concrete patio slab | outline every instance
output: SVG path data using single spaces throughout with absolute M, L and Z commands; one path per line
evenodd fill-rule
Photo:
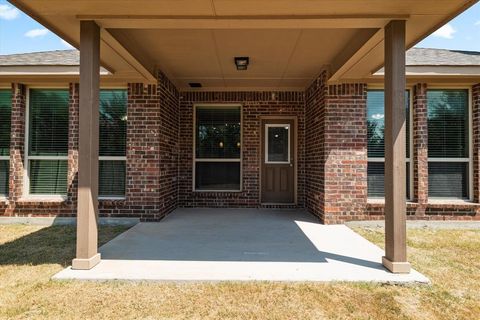
M 55 275 L 52 279 L 108 280 L 199 281 L 359 281 L 389 283 L 429 283 L 428 279 L 416 271 L 403 275 L 390 273 L 381 264 L 382 250 L 344 225 L 320 225 L 315 218 L 301 210 L 253 209 L 178 209 L 160 223 L 140 223 L 101 247 L 102 261 L 91 270 L 74 270 L 68 268 Z

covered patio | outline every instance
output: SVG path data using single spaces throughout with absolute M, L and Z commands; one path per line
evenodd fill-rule
M 140 223 L 103 246 L 99 249 L 103 260 L 94 268 L 87 271 L 67 268 L 53 277 L 57 280 L 77 279 L 82 280 L 103 280 L 202 281 L 354 281 L 389 283 L 429 283 L 428 279 L 413 269 L 410 274 L 394 274 L 387 271 L 381 264 L 383 251 L 344 225 L 322 225 L 307 212 L 300 210 L 262 209 L 177 209 L 160 223 Z
M 80 50 L 77 236 L 77 258 L 73 260 L 72 267 L 55 278 L 105 279 L 208 280 L 351 280 L 397 282 L 427 280 L 410 268 L 407 258 L 406 231 L 406 176 L 405 51 L 477 1 L 464 0 L 446 1 L 329 1 L 268 0 L 254 1 L 205 0 L 196 1 L 70 1 L 10 0 L 16 5 Z M 366 135 L 366 129 L 357 130 L 352 124 L 363 117 L 365 86 L 362 81 L 384 66 L 385 118 L 385 253 L 344 226 L 323 226 L 302 211 L 195 209 L 178 209 L 178 199 L 183 198 L 183 206 L 224 206 L 227 200 L 242 195 L 228 206 L 260 207 L 261 174 L 258 123 L 262 116 L 277 117 L 288 107 L 276 104 L 276 98 L 284 93 L 289 106 L 294 96 L 305 97 L 305 139 L 299 148 L 305 146 L 305 167 L 297 166 L 297 159 L 289 153 L 286 167 L 290 167 L 291 206 L 306 209 L 326 223 L 337 223 L 362 218 L 366 180 L 359 177 L 366 167 L 367 156 L 359 135 Z M 124 201 L 132 201 L 130 209 L 141 208 L 146 198 L 154 204 L 146 206 L 159 218 L 174 212 L 160 223 L 140 224 L 98 250 L 99 113 L 100 71 L 101 65 L 111 73 L 101 80 L 109 86 L 127 82 L 138 101 L 136 105 L 143 110 L 151 95 L 160 108 L 152 113 L 158 122 L 143 130 L 149 134 L 127 155 L 127 166 L 137 161 L 145 172 L 134 176 L 126 183 L 137 193 Z M 233 95 L 245 97 L 242 91 L 261 92 L 277 110 L 259 107 L 242 128 L 246 139 L 236 144 L 238 158 L 226 160 L 239 163 L 239 190 L 197 190 L 194 182 L 188 179 L 179 187 L 179 168 L 186 167 L 183 177 L 195 176 L 195 157 L 191 154 L 194 145 L 186 143 L 183 162 L 177 155 L 182 138 L 178 128 L 184 123 L 185 141 L 189 141 L 194 130 L 186 122 L 194 120 L 190 110 L 184 112 L 189 116 L 166 118 L 180 113 L 183 97 L 193 96 L 215 101 L 216 91 L 223 91 L 223 104 L 233 101 L 240 104 L 249 99 L 230 99 Z M 251 57 L 251 68 L 246 70 L 234 65 L 235 57 Z M 301 183 L 304 187 L 304 198 L 299 200 L 297 189 Z M 144 127 L 143 119 L 153 115 L 139 116 L 138 122 Z M 306 174 L 303 182 L 297 179 L 298 172 Z M 157 138 L 152 146 L 143 143 Z M 200 102 L 192 97 L 193 105 Z

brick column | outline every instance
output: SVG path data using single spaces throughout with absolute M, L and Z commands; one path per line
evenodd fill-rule
M 9 189 L 9 198 L 13 203 L 23 196 L 23 185 L 25 138 L 25 129 L 26 103 L 26 88 L 23 84 L 17 83 L 12 83 L 12 102 L 11 131 L 10 154 L 10 166 Z M 13 212 L 14 208 L 12 206 L 9 213 Z
M 310 213 L 318 217 L 323 221 L 325 220 L 324 211 L 324 197 L 325 193 L 324 174 L 324 142 L 323 144 L 325 121 L 325 100 L 328 88 L 326 83 L 327 81 L 327 72 L 323 71 L 320 75 L 306 91 L 305 118 L 305 198 L 306 206 Z
M 325 202 L 324 207 L 325 223 L 343 223 L 344 221 L 360 219 L 365 213 L 367 201 L 367 135 L 366 112 L 367 88 L 366 84 L 352 83 L 350 84 L 329 85 L 325 101 L 324 138 L 324 151 L 325 163 L 324 184 Z
M 68 150 L 68 179 L 67 183 L 68 189 L 68 202 L 73 205 L 72 210 L 76 213 L 76 208 L 78 184 L 78 138 L 79 128 L 79 83 L 69 83 L 69 127 Z
M 428 202 L 428 130 L 427 93 L 427 85 L 423 83 L 415 85 L 413 89 L 413 110 L 411 110 L 413 117 L 413 153 L 411 156 L 413 167 L 413 179 L 409 179 L 413 182 L 413 200 L 419 203 L 419 205 L 416 210 L 416 215 L 423 216 L 425 213 L 426 205 Z
M 472 139 L 473 147 L 472 145 L 473 153 L 473 190 L 474 194 L 473 196 L 474 202 L 479 203 L 480 201 L 480 83 L 473 86 L 472 89 L 472 132 L 473 136 Z
M 128 121 L 127 132 L 127 174 L 126 197 L 128 203 L 136 208 L 136 213 L 141 215 L 142 220 L 158 220 L 160 193 L 160 171 L 159 150 L 160 140 L 159 136 L 160 120 L 159 99 L 156 85 L 145 85 L 142 83 L 130 83 L 128 86 L 128 100 L 127 117 Z

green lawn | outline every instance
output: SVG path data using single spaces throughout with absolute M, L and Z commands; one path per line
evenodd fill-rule
M 17 319 L 31 318 L 72 319 L 126 318 L 131 319 L 318 319 L 326 318 L 339 319 L 480 319 L 480 230 L 446 230 L 408 229 L 409 258 L 415 268 L 431 278 L 433 286 L 400 286 L 342 283 L 326 284 L 248 283 L 178 283 L 80 282 L 55 282 L 49 280 L 51 276 L 69 264 L 74 255 L 75 243 L 75 228 L 66 226 L 42 227 L 16 225 L 12 226 L 0 226 L 0 318 Z M 355 229 L 374 243 L 382 245 L 383 235 L 380 229 Z M 100 231 L 100 242 L 104 243 L 123 231 L 124 227 L 103 227 Z

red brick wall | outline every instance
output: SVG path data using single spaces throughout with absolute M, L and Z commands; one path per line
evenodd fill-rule
M 325 70 L 307 91 L 306 106 L 307 153 L 306 162 L 307 207 L 311 213 L 319 217 L 324 223 L 341 223 L 348 220 L 364 219 L 367 199 L 367 141 L 366 118 L 366 84 L 348 84 L 330 85 L 326 84 L 327 74 Z
M 298 207 L 304 207 L 304 175 L 305 171 L 304 160 L 304 92 L 182 92 L 180 100 L 180 135 L 179 188 L 179 206 L 188 207 L 260 207 L 260 192 L 259 188 L 260 174 L 259 162 L 260 158 L 260 116 L 267 115 L 297 116 L 298 121 L 298 154 L 297 158 L 298 166 L 297 176 L 298 182 L 297 193 Z M 243 132 L 243 153 L 242 157 L 243 165 L 243 192 L 192 192 L 193 143 L 193 106 L 197 103 L 209 103 L 213 104 L 232 103 L 237 103 L 243 106 L 242 128 Z
M 178 92 L 171 82 L 160 72 L 158 78 L 158 85 L 145 85 L 141 83 L 134 83 L 128 85 L 127 134 L 127 175 L 126 200 L 100 200 L 100 214 L 106 216 L 139 217 L 143 220 L 159 220 L 177 207 L 178 183 L 177 179 L 179 119 L 178 107 L 179 103 L 179 96 Z
M 329 85 L 325 105 L 325 127 L 324 142 L 325 164 L 325 201 L 324 218 L 325 223 L 340 223 L 350 220 L 364 219 L 367 199 L 367 135 L 366 112 L 366 84 L 351 84 Z
M 416 214 L 421 216 L 425 214 L 426 205 L 428 202 L 428 126 L 427 119 L 428 115 L 427 110 L 427 84 L 416 84 L 413 88 L 413 107 L 411 111 L 413 118 L 412 127 L 413 125 L 413 153 L 411 159 L 413 167 L 413 179 L 411 179 L 411 183 L 413 183 L 413 192 L 412 199 L 419 204 L 416 208 Z
M 324 154 L 325 107 L 325 102 L 328 88 L 326 84 L 327 78 L 327 72 L 322 72 L 318 79 L 306 90 L 305 117 L 306 129 L 305 133 L 306 139 L 305 172 L 305 180 L 306 208 L 313 214 L 324 221 L 324 214 L 325 194 L 324 185 L 325 181 L 324 172 L 325 159 Z

